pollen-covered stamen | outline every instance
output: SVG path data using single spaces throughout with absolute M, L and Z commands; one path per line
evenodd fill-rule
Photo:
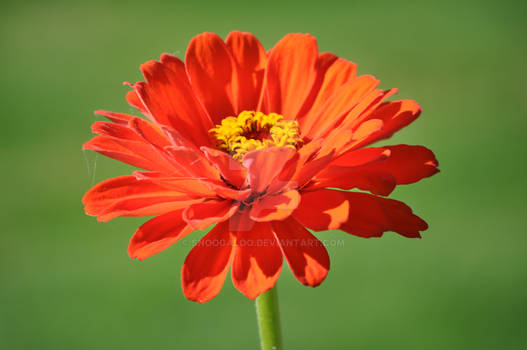
M 221 124 L 210 130 L 217 143 L 218 148 L 228 153 L 235 159 L 240 161 L 246 153 L 255 150 L 270 147 L 287 147 L 296 148 L 301 144 L 302 140 L 299 134 L 299 126 L 297 121 L 285 121 L 281 115 L 275 113 L 271 113 L 267 115 L 260 112 L 244 111 L 236 117 L 227 117 L 222 120 Z

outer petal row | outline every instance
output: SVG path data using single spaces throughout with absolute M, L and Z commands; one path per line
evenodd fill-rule
M 121 176 L 103 181 L 90 189 L 85 195 L 82 200 L 87 214 L 97 216 L 99 221 L 106 221 L 119 216 L 147 216 L 163 214 L 178 209 L 186 207 L 191 204 L 201 201 L 202 199 L 190 196 L 185 193 L 173 190 L 154 182 L 147 180 L 139 180 L 133 176 Z
M 420 232 L 429 228 L 425 221 L 413 214 L 412 210 L 403 202 L 364 193 L 340 191 L 325 189 L 303 194 L 301 203 L 293 215 L 301 224 L 314 230 L 322 230 L 338 228 L 351 234 L 363 237 L 380 237 L 385 231 L 393 231 L 410 238 L 420 238 Z
M 250 230 L 239 231 L 228 222 L 219 223 L 194 247 L 187 257 L 182 269 L 182 282 L 184 294 L 188 299 L 202 303 L 206 302 L 218 294 L 222 287 L 229 268 L 232 263 L 232 279 L 236 288 L 245 295 L 252 299 L 272 288 L 276 282 L 282 267 L 282 254 L 284 255 L 295 277 L 303 284 L 313 286 L 319 285 L 325 278 L 329 269 L 329 257 L 326 250 L 320 241 L 312 235 L 293 218 L 289 218 L 283 221 L 275 221 L 271 223 L 254 223 Z
M 414 183 L 422 179 L 433 175 L 439 171 L 437 168 L 438 164 L 433 152 L 422 146 L 396 145 L 377 148 L 365 148 L 350 152 L 332 161 L 327 168 L 317 175 L 316 183 L 310 188 L 334 187 L 344 189 L 358 188 L 376 194 L 385 196 L 391 193 L 396 185 Z

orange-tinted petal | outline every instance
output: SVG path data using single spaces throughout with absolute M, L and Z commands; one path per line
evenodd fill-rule
M 172 157 L 175 165 L 177 165 L 179 171 L 192 177 L 216 180 L 220 180 L 220 173 L 214 166 L 199 150 L 184 147 L 171 146 L 164 148 Z
M 148 170 L 159 170 L 160 166 L 138 155 L 129 148 L 122 145 L 114 139 L 101 136 L 95 136 L 83 145 L 82 148 L 92 150 L 114 159 L 118 160 L 136 167 Z M 133 145 L 133 148 L 138 148 Z
M 204 303 L 215 297 L 219 292 L 223 285 L 230 266 L 234 243 L 233 238 L 228 229 L 228 223 L 224 222 L 217 225 L 204 237 L 197 244 L 188 255 L 182 268 L 182 284 L 184 295 L 190 300 L 200 303 Z
M 369 119 L 360 124 L 356 130 L 352 131 L 351 129 L 342 127 L 332 130 L 324 139 L 324 143 L 320 153 L 324 154 L 330 151 L 334 151 L 335 157 L 337 157 L 350 151 L 358 149 L 357 145 L 361 145 L 366 140 L 373 134 L 383 129 L 384 125 L 383 121 L 378 119 Z
M 349 113 L 343 121 L 343 127 L 348 127 L 355 131 L 366 121 L 375 118 L 371 118 L 371 112 L 378 108 L 385 100 L 398 92 L 397 88 L 387 90 L 383 91 L 379 91 L 378 95 L 373 95 L 375 98 L 371 100 L 368 104 L 363 104 L 367 107 L 362 110 L 352 111 Z
M 197 229 L 204 229 L 217 222 L 222 222 L 230 218 L 239 208 L 239 204 L 230 200 L 209 200 L 209 201 L 198 203 L 189 206 L 183 213 L 183 219 L 190 225 Z
M 164 175 L 159 173 L 135 171 L 133 174 L 138 180 L 146 179 L 159 184 L 164 187 L 173 191 L 177 191 L 192 196 L 207 198 L 212 198 L 216 197 L 216 192 L 211 189 L 202 181 L 198 179 L 189 177 L 167 177 Z
M 276 221 L 272 222 L 272 228 L 279 242 L 283 253 L 293 273 L 300 283 L 314 287 L 319 285 L 325 278 L 328 272 L 330 266 L 330 262 L 328 254 L 322 243 L 293 218 L 290 217 L 283 221 Z
M 105 222 L 117 217 L 128 217 L 151 216 L 160 215 L 165 213 L 183 208 L 187 208 L 188 206 L 201 201 L 201 199 L 197 199 L 189 198 L 184 195 L 170 197 L 170 196 L 163 195 L 158 197 L 140 198 L 130 198 L 118 201 L 102 210 L 97 216 L 98 220 Z
M 319 156 L 320 157 L 331 153 L 336 157 L 343 152 L 342 151 L 343 148 L 348 145 L 353 136 L 351 130 L 342 130 L 337 128 L 333 130 L 323 139 L 316 139 L 322 141 L 322 146 L 320 147 Z
M 168 174 L 172 174 L 177 173 L 177 170 L 167 157 L 167 156 L 160 146 L 168 144 L 169 140 L 158 131 L 150 131 L 148 134 L 149 139 L 145 138 L 147 130 L 155 130 L 152 124 L 139 118 L 131 116 L 102 111 L 97 111 L 98 113 L 118 122 L 95 122 L 92 126 L 93 132 L 100 134 L 84 144 L 82 149 L 88 149 L 96 151 L 107 156 L 147 170 L 158 171 L 162 171 Z M 142 130 L 135 127 L 136 123 L 142 124 Z M 158 135 L 152 136 L 154 132 Z
M 130 240 L 128 251 L 129 255 L 132 259 L 137 258 L 143 260 L 166 249 L 193 231 L 193 228 L 188 225 L 182 218 L 182 209 L 176 211 L 170 212 L 149 220 L 138 229 Z
M 315 121 L 321 108 L 326 102 L 341 86 L 354 78 L 356 73 L 356 65 L 353 63 L 338 57 L 330 53 L 322 53 L 318 56 L 316 67 L 317 77 L 309 96 L 306 100 L 299 115 L 300 126 L 303 136 L 310 129 Z
M 269 112 L 279 113 L 289 120 L 295 119 L 305 101 L 309 95 L 317 75 L 315 67 L 318 57 L 318 50 L 316 40 L 314 37 L 308 34 L 288 34 L 279 41 L 272 49 L 268 60 L 264 80 L 264 94 Z
M 126 93 L 126 99 L 129 104 L 133 107 L 137 109 L 143 114 L 148 117 L 151 118 L 150 114 L 149 113 L 135 90 L 131 90 Z M 135 87 L 131 84 L 130 85 L 131 87 Z
M 139 180 L 132 176 L 121 176 L 106 180 L 92 187 L 85 195 L 82 201 L 85 206 L 85 212 L 89 215 L 97 216 L 99 221 L 107 221 L 118 216 L 143 216 L 158 215 L 181 208 L 186 207 L 201 200 L 178 191 L 174 191 L 148 180 Z
M 256 110 L 261 91 L 263 79 L 267 58 L 264 48 L 259 41 L 254 35 L 237 31 L 233 31 L 226 37 L 226 45 L 237 67 L 238 88 L 237 97 L 238 95 L 237 104 L 234 106 L 236 115 L 245 110 Z
M 203 147 L 202 150 L 207 158 L 211 161 L 221 174 L 224 179 L 230 184 L 238 188 L 242 187 L 245 182 L 246 174 L 246 170 L 239 162 L 235 160 L 228 154 L 224 152 L 219 150 L 206 147 Z
M 235 106 L 237 106 L 237 78 L 236 67 L 230 53 L 222 39 L 217 35 L 213 33 L 202 33 L 192 39 L 187 49 L 185 61 L 187 72 L 195 92 L 198 97 L 207 110 L 214 124 L 219 124 L 223 118 L 235 115 Z
M 98 110 L 94 111 L 94 115 L 99 115 L 103 116 L 107 118 L 113 122 L 119 124 L 127 125 L 130 120 L 137 117 L 132 115 L 123 113 L 117 113 L 104 110 Z
M 199 145 L 210 145 L 211 141 L 208 132 L 213 125 L 210 119 L 196 98 L 188 80 L 184 63 L 174 56 L 163 53 L 160 61 L 150 61 L 142 65 L 141 69 L 147 83 L 138 82 L 135 86 L 136 91 L 152 117 L 157 123 L 170 127 L 183 133 L 191 140 Z
M 136 141 L 140 142 L 144 140 L 133 130 L 126 125 L 121 124 L 117 123 L 102 121 L 96 121 L 91 125 L 92 132 L 97 134 L 124 140 Z
M 262 193 L 277 177 L 280 174 L 290 158 L 294 155 L 295 151 L 294 149 L 285 147 L 270 147 L 249 152 L 244 157 L 242 163 L 247 169 L 248 173 L 248 182 L 252 190 L 258 193 Z
M 157 184 L 147 181 L 141 181 L 130 175 L 126 175 L 105 180 L 99 183 L 86 192 L 82 199 L 82 202 L 85 206 L 86 215 L 97 215 L 97 212 L 118 200 L 122 198 L 146 196 L 152 195 L 152 193 L 161 193 L 167 190 L 167 189 Z
M 204 198 L 215 198 L 219 197 L 227 199 L 232 199 L 238 201 L 244 201 L 252 194 L 250 189 L 239 190 L 231 187 L 221 181 L 210 180 L 206 179 L 181 176 L 166 176 L 165 174 L 158 172 L 146 172 L 136 171 L 132 174 L 138 179 L 147 179 L 159 184 L 171 190 L 179 191 L 188 195 Z
M 218 197 L 226 199 L 230 199 L 241 202 L 246 200 L 252 194 L 252 190 L 250 188 L 246 188 L 242 190 L 239 190 L 231 187 L 221 181 L 213 181 L 199 180 L 217 194 L 217 198 Z
M 293 154 L 283 167 L 282 171 L 276 177 L 268 188 L 266 192 L 268 194 L 272 194 L 281 193 L 282 191 L 286 191 L 292 188 L 297 188 L 297 184 L 292 182 L 291 180 L 298 171 L 299 163 L 301 161 L 301 157 L 300 152 L 295 152 L 297 153 Z
M 331 153 L 320 157 L 318 157 L 312 160 L 305 163 L 305 165 L 300 168 L 297 174 L 293 177 L 292 182 L 297 184 L 299 188 L 307 184 L 321 171 L 330 163 L 333 158 L 333 153 Z
M 256 223 L 253 227 L 251 231 L 246 231 L 236 232 L 236 245 L 234 251 L 234 255 L 232 269 L 232 278 L 234 286 L 241 292 L 249 298 L 253 299 L 270 289 L 274 286 L 281 271 L 282 263 L 282 253 L 268 223 Z
M 318 161 L 317 160 L 319 150 L 323 140 L 318 139 L 313 141 L 312 141 L 305 144 L 294 154 L 284 167 L 284 169 L 270 188 L 269 193 L 273 193 L 278 192 L 283 189 L 295 188 L 299 188 L 303 185 L 298 182 L 306 179 L 311 180 L 311 173 L 314 173 L 314 169 L 318 172 L 317 165 Z M 311 161 L 315 161 L 315 163 L 306 167 Z
M 345 196 L 342 195 L 340 191 L 328 190 L 325 189 L 316 191 L 303 193 L 300 204 L 293 214 L 294 218 L 303 225 L 311 229 L 316 231 L 337 229 L 348 220 L 349 212 L 349 204 Z
M 369 95 L 373 93 L 379 82 L 375 77 L 368 75 L 362 75 L 343 85 L 317 110 L 311 111 L 316 115 L 313 117 L 314 121 L 312 126 L 309 130 L 305 130 L 307 136 L 313 138 L 323 136 L 335 127 L 340 125 L 345 117 L 352 109 L 361 105 L 360 103 L 367 99 Z
M 262 196 L 262 198 L 254 202 L 250 214 L 251 219 L 259 222 L 263 221 L 282 220 L 288 217 L 297 207 L 300 201 L 300 194 L 295 190 L 292 190 L 278 194 Z
M 151 144 L 160 149 L 172 145 L 171 141 L 163 131 L 154 124 L 143 119 L 136 117 L 130 120 L 128 126 L 133 130 L 145 141 Z
M 375 119 L 383 120 L 383 129 L 373 133 L 359 143 L 356 144 L 352 147 L 357 148 L 365 146 L 383 139 L 386 139 L 390 137 L 397 131 L 413 122 L 421 113 L 421 107 L 414 100 L 402 100 L 396 101 L 386 102 L 382 104 L 371 113 L 366 120 Z

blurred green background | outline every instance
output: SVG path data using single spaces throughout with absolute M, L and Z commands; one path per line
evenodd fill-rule
M 105 178 L 130 172 L 129 167 L 90 152 L 83 153 L 80 145 L 91 137 L 90 126 L 97 108 L 132 113 L 124 98 L 125 89 L 120 82 L 140 80 L 138 65 L 167 51 L 183 57 L 188 41 L 199 32 L 212 31 L 224 37 L 232 30 L 251 31 L 269 48 L 287 32 L 310 32 L 318 38 L 320 51 L 330 51 L 358 63 L 359 72 L 377 75 L 384 88 L 399 87 L 401 98 L 415 98 L 425 109 L 420 119 L 392 139 L 390 143 L 424 144 L 436 152 L 442 172 L 417 184 L 397 189 L 391 197 L 405 201 L 431 225 L 422 240 L 409 240 L 389 232 L 384 238 L 367 240 L 337 232 L 319 233 L 321 238 L 342 240 L 344 246 L 329 248 L 333 265 L 326 281 L 316 290 L 299 285 L 286 266 L 279 281 L 285 348 L 292 349 L 518 349 L 527 347 L 527 311 L 526 148 L 527 8 L 524 1 L 444 1 L 436 2 L 374 1 L 312 1 L 290 2 L 273 0 L 263 2 L 89 1 L 3 1 L 0 7 L 1 96 L 2 228 L 0 247 L 0 349 L 257 349 L 258 343 L 253 303 L 234 289 L 229 277 L 219 296 L 203 306 L 185 300 L 180 287 L 180 269 L 190 246 L 183 243 L 143 262 L 131 261 L 126 252 L 129 238 L 143 219 L 125 218 L 102 224 L 83 214 L 80 198 L 89 187 Z

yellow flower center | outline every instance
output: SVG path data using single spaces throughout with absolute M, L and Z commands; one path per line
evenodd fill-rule
M 271 113 L 267 115 L 260 112 L 248 111 L 243 111 L 236 117 L 229 116 L 222 120 L 221 124 L 210 130 L 217 143 L 218 148 L 228 153 L 236 160 L 241 161 L 244 155 L 249 152 L 255 150 L 270 147 L 287 147 L 296 148 L 302 141 L 299 135 L 299 126 L 297 121 L 289 121 L 283 120 L 283 116 L 275 113 Z

